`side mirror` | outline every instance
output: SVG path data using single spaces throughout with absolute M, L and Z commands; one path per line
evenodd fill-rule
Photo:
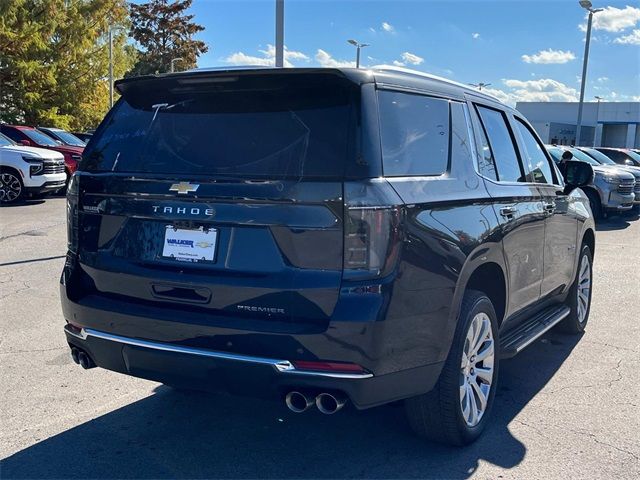
M 632 160 L 626 159 L 625 158 L 624 164 L 628 166 L 634 166 L 634 162 L 630 161 Z
M 31 146 L 31 141 L 29 140 L 24 139 L 19 141 L 19 144 L 25 146 Z
M 566 194 L 570 193 L 574 189 L 588 185 L 593 182 L 594 174 L 592 166 L 588 163 L 580 161 L 567 161 L 564 166 L 563 173 L 564 179 L 566 184 L 564 192 Z

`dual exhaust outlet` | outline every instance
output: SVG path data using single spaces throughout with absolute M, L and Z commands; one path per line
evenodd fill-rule
M 76 347 L 71 347 L 71 356 L 74 363 L 78 364 L 84 369 L 90 369 L 96 367 L 95 363 L 87 353 Z
M 342 409 L 345 405 L 347 401 L 347 397 L 343 394 L 337 393 L 321 393 L 315 396 L 305 392 L 295 391 L 290 391 L 285 398 L 285 403 L 290 410 L 296 413 L 302 413 L 312 406 L 314 403 L 319 411 L 324 414 L 333 414 Z

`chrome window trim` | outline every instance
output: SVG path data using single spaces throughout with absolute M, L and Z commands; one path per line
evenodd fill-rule
M 81 340 L 86 340 L 91 337 L 123 344 L 156 350 L 200 356 L 218 359 L 270 366 L 280 374 L 346 379 L 366 379 L 374 376 L 370 373 L 342 373 L 320 372 L 296 369 L 294 365 L 289 361 L 222 352 L 190 347 L 181 346 L 138 339 L 112 334 L 88 328 L 82 328 L 79 333 L 72 330 L 65 325 L 65 331 L 69 334 Z

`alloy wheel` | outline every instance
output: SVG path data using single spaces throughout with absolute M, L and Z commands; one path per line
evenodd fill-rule
M 460 405 L 463 418 L 469 427 L 474 427 L 480 422 L 487 408 L 491 388 L 493 380 L 495 355 L 495 347 L 491 325 L 491 321 L 487 314 L 480 312 L 473 317 L 466 336 L 462 354 L 460 373 Z
M 585 322 L 589 307 L 591 283 L 591 276 L 590 261 L 588 255 L 584 254 L 582 257 L 580 264 L 577 289 L 577 315 L 579 323 L 581 324 Z
M 22 191 L 22 187 L 20 181 L 14 174 L 10 173 L 2 173 L 0 176 L 0 202 L 5 203 L 9 203 L 15 201 L 20 195 Z

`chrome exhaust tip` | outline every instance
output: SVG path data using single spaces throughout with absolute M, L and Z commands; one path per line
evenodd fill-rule
M 296 391 L 292 391 L 287 394 L 285 398 L 285 402 L 288 408 L 293 412 L 297 413 L 301 413 L 308 409 L 314 402 L 313 398 L 309 396 L 304 393 Z
M 316 397 L 315 402 L 318 409 L 321 413 L 326 414 L 333 414 L 343 408 L 347 401 L 346 396 L 339 394 L 321 393 Z

